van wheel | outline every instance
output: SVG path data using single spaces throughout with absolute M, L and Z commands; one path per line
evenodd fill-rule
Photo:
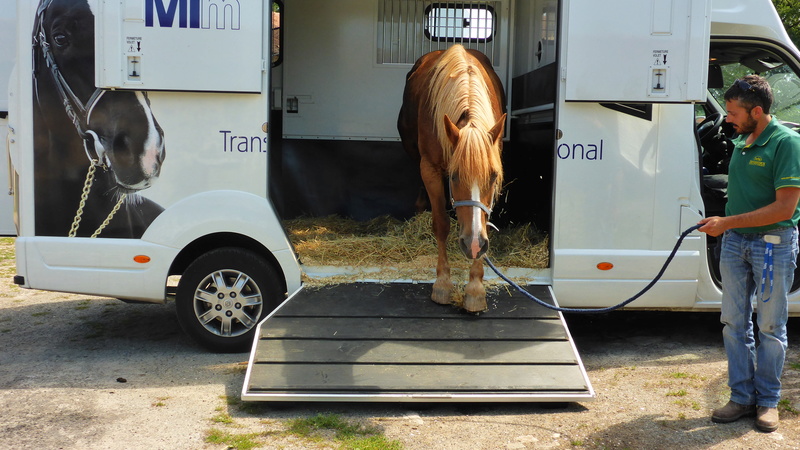
M 176 295 L 176 306 L 177 318 L 184 331 L 198 343 L 210 350 L 218 352 L 244 352 L 250 349 L 257 326 L 261 319 L 278 306 L 283 298 L 282 284 L 274 268 L 263 258 L 249 250 L 233 247 L 227 247 L 210 251 L 200 256 L 188 266 L 181 278 Z

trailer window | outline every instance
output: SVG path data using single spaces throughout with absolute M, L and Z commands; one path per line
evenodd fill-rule
M 379 0 L 377 39 L 377 64 L 412 64 L 423 54 L 437 50 L 443 50 L 456 43 L 481 51 L 496 65 L 500 50 L 499 43 L 501 39 L 495 39 L 496 36 L 502 36 L 500 11 L 508 10 L 504 3 L 509 0 L 480 0 L 449 2 L 438 2 L 427 0 Z
M 461 41 L 466 40 L 484 42 L 492 39 L 494 28 L 494 10 L 490 6 L 482 5 L 435 4 L 428 7 L 425 14 L 426 19 L 425 36 L 429 39 L 439 41 Z

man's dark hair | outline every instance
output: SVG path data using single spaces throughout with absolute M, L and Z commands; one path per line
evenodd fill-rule
M 769 114 L 770 109 L 774 99 L 770 85 L 764 78 L 757 75 L 748 75 L 740 79 L 737 79 L 729 89 L 725 93 L 723 98 L 727 101 L 738 100 L 740 103 L 748 112 L 757 106 L 760 106 L 765 114 Z

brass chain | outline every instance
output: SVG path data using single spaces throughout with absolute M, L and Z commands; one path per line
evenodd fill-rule
M 92 186 L 96 169 L 98 165 L 96 160 L 91 164 L 87 173 L 83 188 L 79 205 L 68 235 L 68 237 L 75 237 L 77 233 L 82 217 L 84 210 L 85 204 Z M 103 222 L 91 236 L 91 238 L 96 238 L 109 223 L 120 208 L 127 196 L 127 194 L 125 193 L 120 196 L 119 200 Z

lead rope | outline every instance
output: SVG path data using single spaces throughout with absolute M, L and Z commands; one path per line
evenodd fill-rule
M 547 303 L 537 298 L 512 281 L 507 277 L 492 263 L 488 257 L 484 257 L 485 262 L 498 276 L 521 293 L 538 304 L 549 309 L 561 312 L 582 313 L 588 314 L 609 312 L 623 307 L 637 299 L 653 287 L 660 279 L 675 256 L 679 248 L 686 236 L 703 225 L 698 224 L 689 228 L 682 233 L 670 254 L 661 269 L 653 280 L 644 288 L 640 292 L 619 304 L 604 308 L 591 309 L 569 308 L 558 307 Z
M 93 160 L 88 170 L 84 184 L 78 209 L 75 216 L 69 232 L 68 237 L 75 237 L 77 233 L 82 217 L 86 201 L 94 180 L 94 175 L 98 164 L 97 160 Z M 120 208 L 125 199 L 127 194 L 123 193 L 112 210 L 103 222 L 91 236 L 91 238 L 96 238 L 109 223 Z

